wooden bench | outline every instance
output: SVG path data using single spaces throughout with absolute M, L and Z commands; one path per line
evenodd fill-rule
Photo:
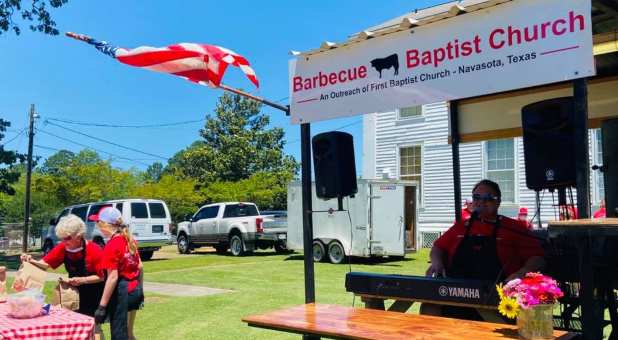
M 438 317 L 367 309 L 363 309 L 323 304 L 307 304 L 242 318 L 249 326 L 300 334 L 342 339 L 463 339 L 467 340 L 474 339 L 490 340 L 495 339 L 518 339 L 517 326 L 509 325 L 470 321 Z M 554 331 L 554 338 L 559 339 L 574 339 L 575 334 L 562 331 Z

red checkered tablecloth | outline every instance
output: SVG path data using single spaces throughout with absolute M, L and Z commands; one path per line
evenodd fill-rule
M 4 340 L 23 339 L 57 340 L 60 339 L 91 339 L 94 328 L 94 318 L 67 310 L 52 306 L 49 315 L 41 316 L 30 319 L 16 319 L 8 316 L 9 309 L 7 303 L 0 303 L 0 339 Z

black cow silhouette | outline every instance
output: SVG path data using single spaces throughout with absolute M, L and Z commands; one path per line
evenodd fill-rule
M 370 62 L 372 67 L 376 69 L 379 73 L 379 77 L 381 77 L 382 70 L 389 69 L 392 67 L 394 68 L 394 75 L 398 75 L 399 65 L 398 56 L 397 54 L 393 54 L 383 58 L 378 58 L 374 59 Z

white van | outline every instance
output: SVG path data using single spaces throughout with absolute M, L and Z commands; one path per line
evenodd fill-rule
M 164 201 L 151 199 L 122 199 L 101 202 L 81 204 L 70 206 L 62 210 L 58 216 L 50 221 L 50 225 L 44 237 L 42 249 L 44 253 L 49 252 L 58 242 L 55 232 L 55 226 L 60 218 L 69 214 L 73 214 L 81 218 L 86 224 L 86 239 L 91 240 L 103 246 L 106 241 L 97 228 L 95 222 L 89 221 L 87 217 L 97 214 L 102 208 L 111 206 L 115 207 L 122 212 L 122 220 L 129 225 L 131 233 L 138 242 L 141 259 L 147 260 L 151 258 L 154 252 L 164 245 L 172 243 L 170 231 L 171 219 L 168 207 Z

